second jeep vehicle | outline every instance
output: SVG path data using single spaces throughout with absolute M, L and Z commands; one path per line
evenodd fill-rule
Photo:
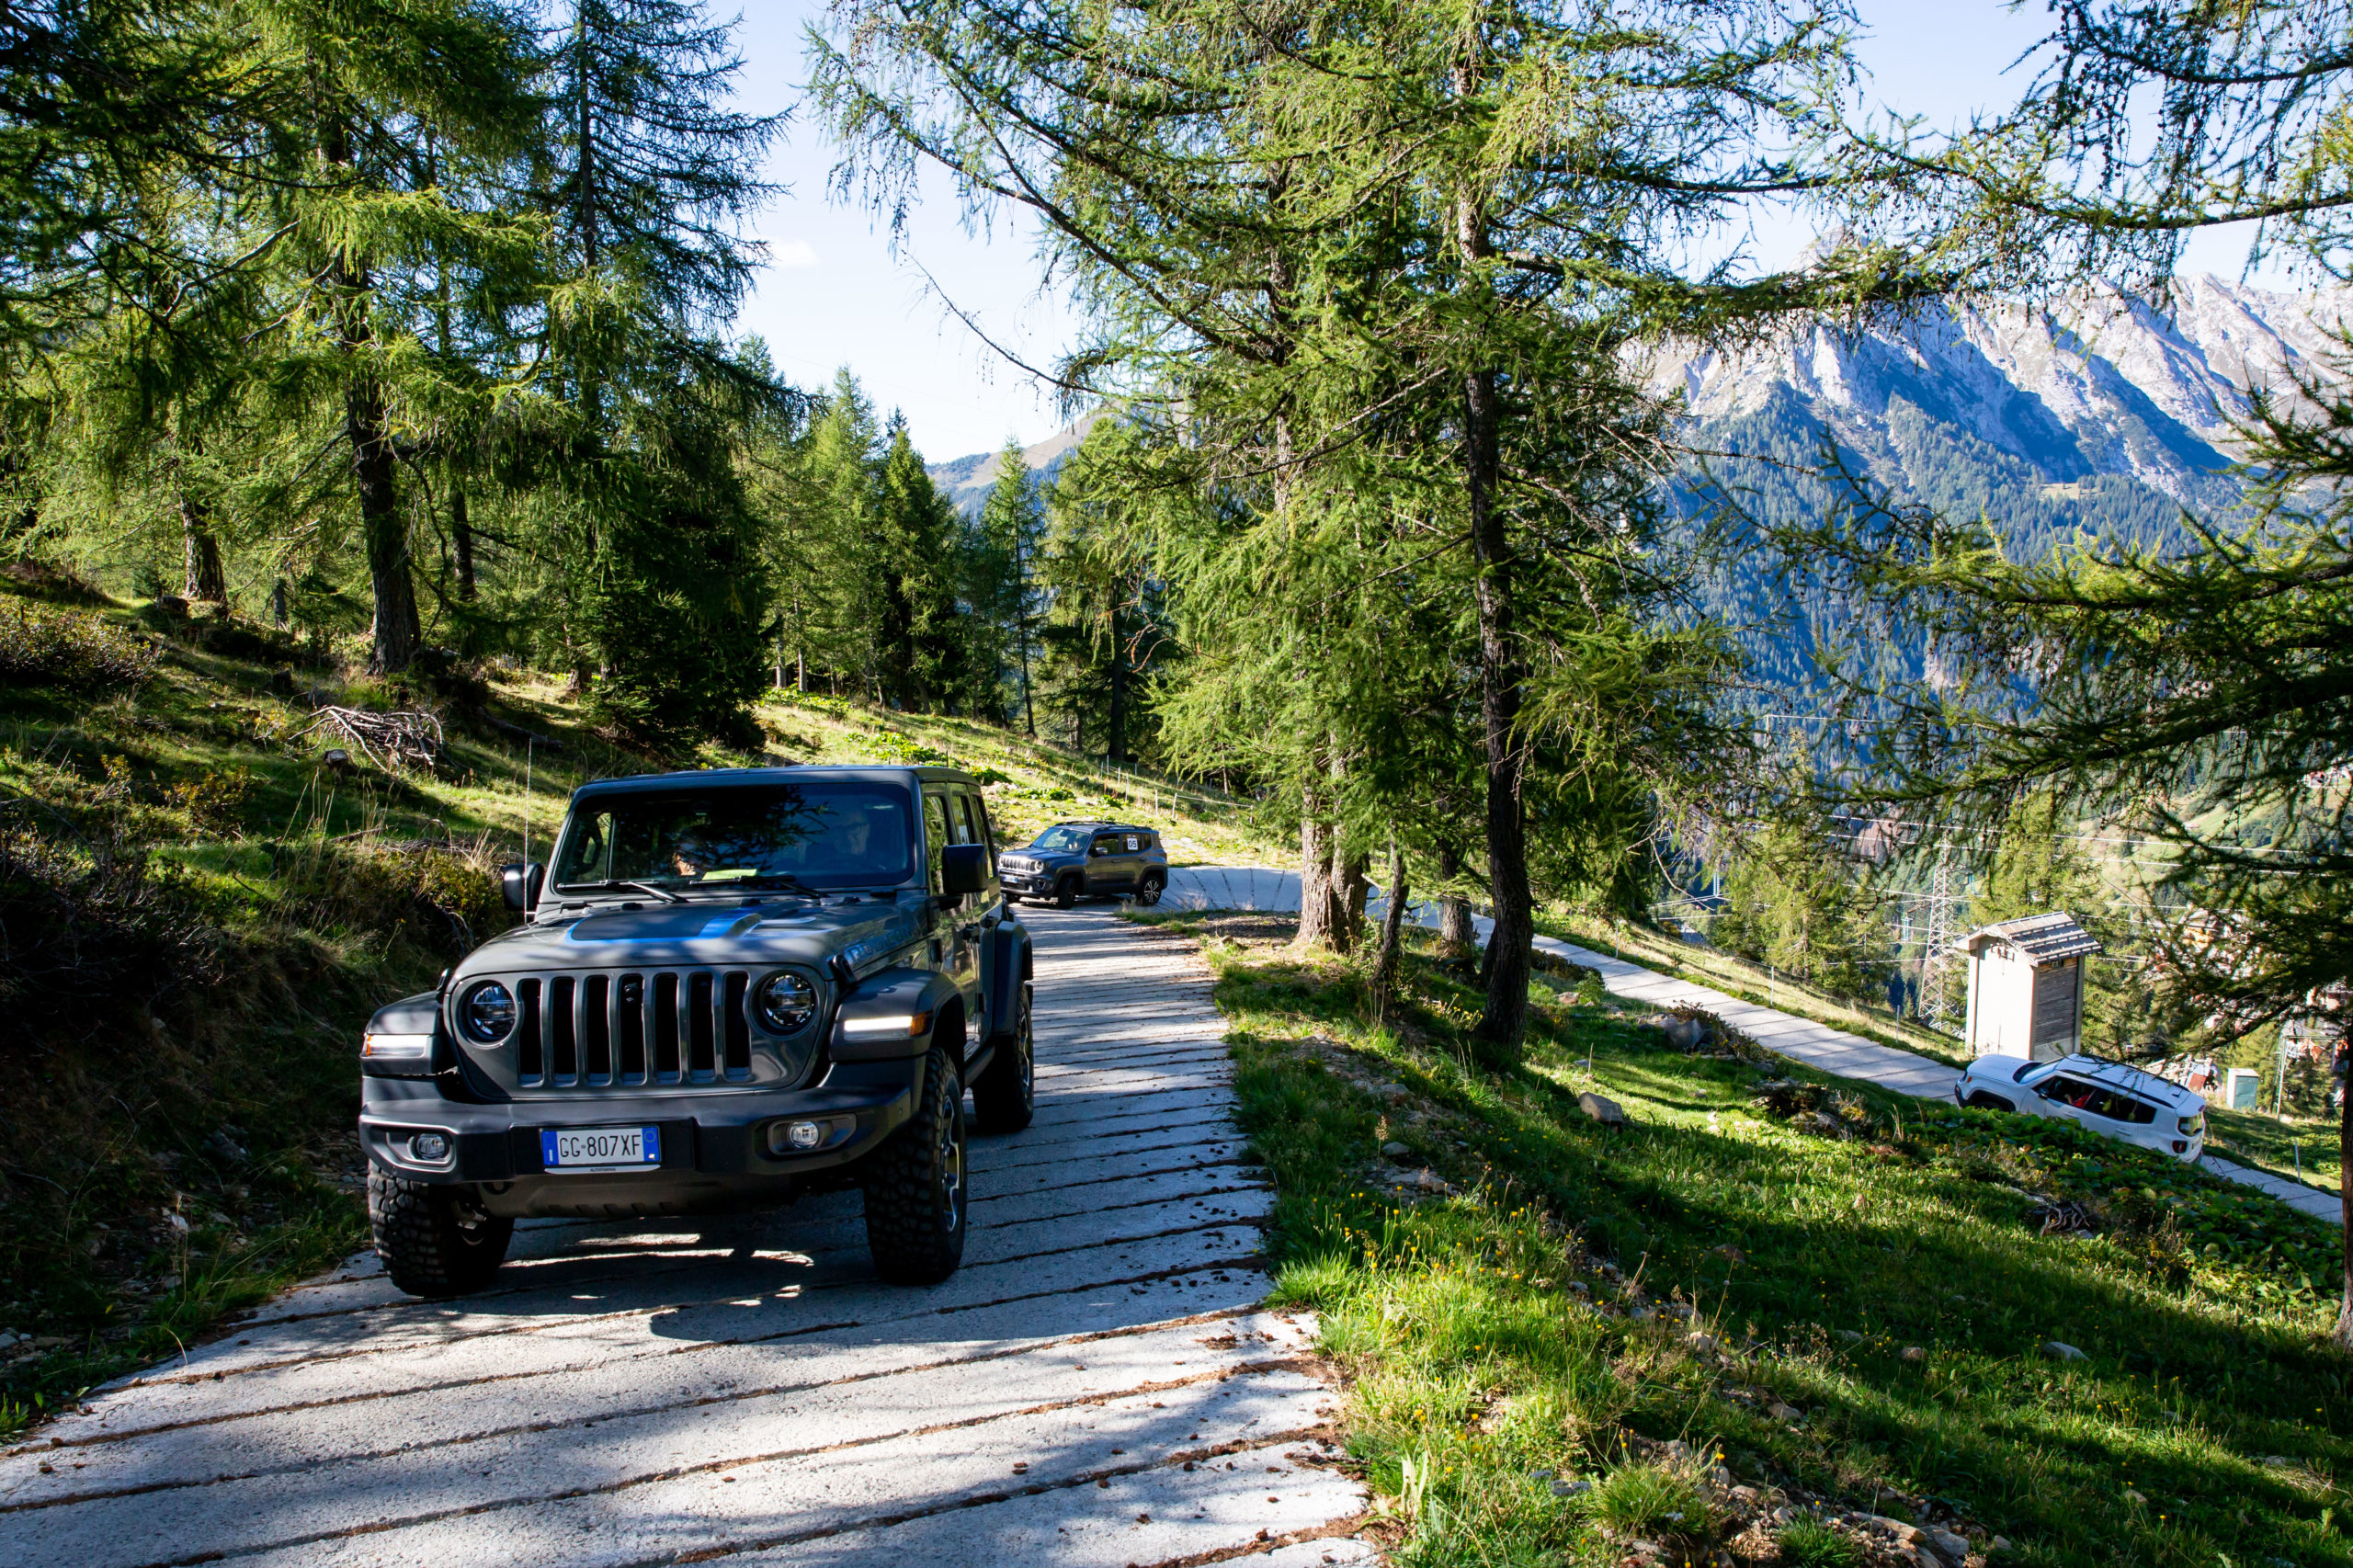
M 502 1261 L 519 1216 L 618 1217 L 768 1207 L 828 1187 L 862 1187 L 869 1249 L 885 1279 L 922 1285 L 946 1278 L 961 1263 L 967 1216 L 964 1094 L 983 1131 L 1018 1131 L 1033 1115 L 1031 941 L 999 892 L 984 801 L 967 774 L 938 767 L 781 767 L 663 774 L 596 782 L 575 791 L 548 868 L 507 867 L 504 888 L 525 924 L 486 942 L 447 972 L 438 989 L 379 1011 L 363 1042 L 361 1119 L 374 1241 L 394 1285 L 415 1295 L 449 1295 L 481 1287 Z
M 1052 901 L 1061 908 L 1071 908 L 1080 896 L 1107 895 L 1131 897 L 1138 904 L 1156 904 L 1168 881 L 1167 856 L 1155 832 L 1128 824 L 1099 821 L 1064 822 L 1045 829 L 1029 845 L 1003 855 L 999 869 L 1007 898 L 1016 903 L 1022 897 Z

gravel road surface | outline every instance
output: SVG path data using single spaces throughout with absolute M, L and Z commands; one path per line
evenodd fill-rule
M 1267 1282 L 1256 1260 L 1269 1195 L 1256 1169 L 1238 1164 L 1222 1024 L 1190 947 L 1120 926 L 1101 907 L 1022 911 L 1036 935 L 1040 1112 L 1030 1130 L 972 1144 L 972 1233 L 961 1272 L 934 1290 L 890 1289 L 872 1278 L 855 1194 L 813 1199 L 776 1214 L 700 1221 L 528 1221 L 493 1289 L 457 1303 L 401 1298 L 363 1256 L 336 1277 L 294 1290 L 219 1340 L 119 1386 L 0 1457 L 0 1564 L 60 1568 L 179 1564 L 506 1564 L 583 1568 L 658 1563 L 968 1565 L 1241 1563 L 1282 1568 L 1370 1561 L 1348 1531 L 1365 1502 L 1325 1439 L 1336 1398 L 1308 1352 L 1313 1324 L 1256 1311 Z

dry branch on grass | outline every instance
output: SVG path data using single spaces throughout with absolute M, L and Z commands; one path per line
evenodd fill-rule
M 404 710 L 387 713 L 334 706 L 322 707 L 311 721 L 294 732 L 295 737 L 320 733 L 341 741 L 378 767 L 392 770 L 415 766 L 429 771 L 436 767 L 446 743 L 441 724 L 433 714 L 420 710 Z

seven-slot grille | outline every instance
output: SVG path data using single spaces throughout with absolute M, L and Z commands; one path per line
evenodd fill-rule
M 748 1081 L 751 1077 L 751 1034 L 745 1004 L 751 978 L 746 971 L 688 969 L 524 977 L 515 984 L 519 1014 L 515 1038 L 518 1085 L 525 1087 L 603 1087 Z

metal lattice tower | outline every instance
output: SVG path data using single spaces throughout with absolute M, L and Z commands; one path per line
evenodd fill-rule
M 1941 1023 L 1954 1011 L 1950 982 L 1958 964 L 1950 950 L 1955 937 L 1953 877 L 1949 845 L 1938 848 L 1932 880 L 1922 971 L 1921 1013 L 1930 1021 Z

